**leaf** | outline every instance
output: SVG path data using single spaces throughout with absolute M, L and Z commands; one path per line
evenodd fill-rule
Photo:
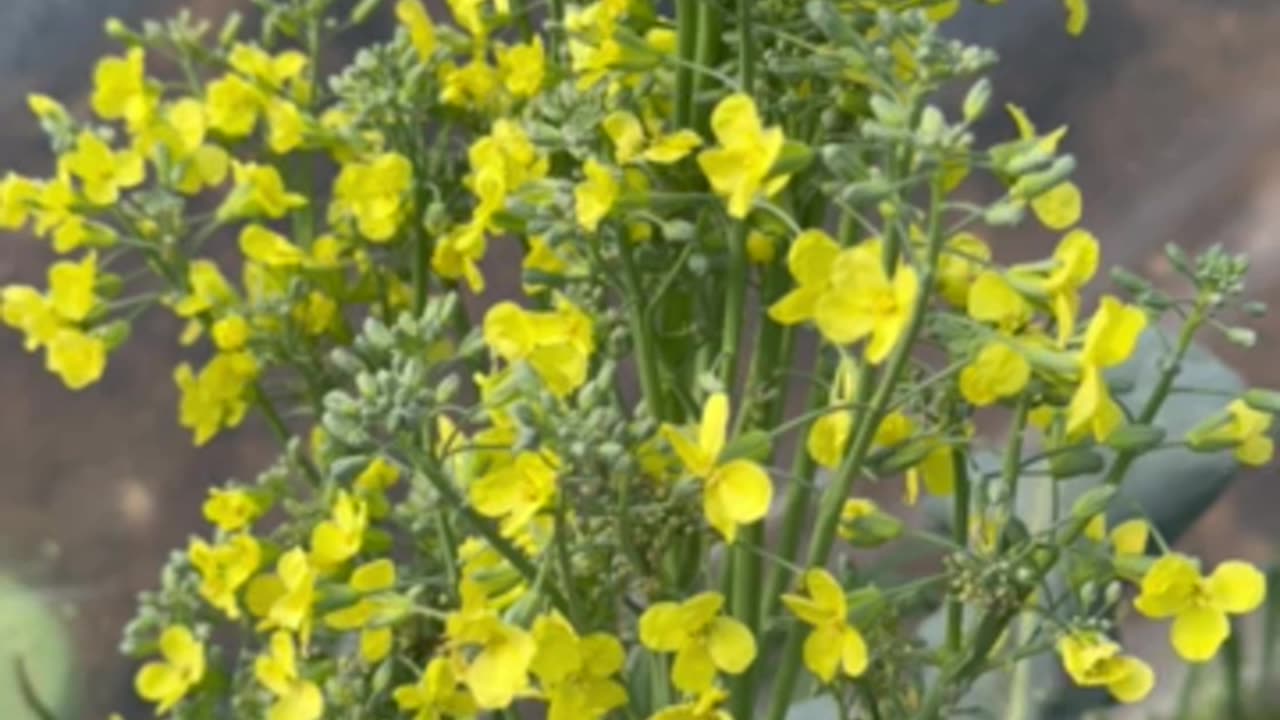
M 0 717 L 19 719 L 36 718 L 24 697 L 22 685 L 25 681 L 40 703 L 57 717 L 74 717 L 73 652 L 66 630 L 48 599 L 0 575 Z M 21 660 L 24 680 L 20 680 L 16 663 Z

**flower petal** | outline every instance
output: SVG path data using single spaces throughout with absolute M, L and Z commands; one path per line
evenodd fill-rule
M 1177 615 L 1171 627 L 1171 640 L 1177 654 L 1185 660 L 1194 663 L 1207 661 L 1214 657 L 1221 645 L 1230 634 L 1230 626 L 1225 613 L 1218 609 L 1203 607 L 1192 607 Z
M 1240 614 L 1251 612 L 1261 605 L 1266 595 L 1266 577 L 1252 565 L 1242 561 L 1228 561 L 1220 564 L 1208 578 L 1208 591 L 1217 608 L 1227 613 Z
M 707 647 L 717 668 L 729 674 L 738 674 L 744 671 L 755 659 L 757 651 L 755 640 L 750 631 L 744 624 L 732 618 L 718 617 L 711 623 L 707 640 Z

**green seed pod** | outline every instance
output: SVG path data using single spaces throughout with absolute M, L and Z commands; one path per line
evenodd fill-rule
M 1083 448 L 1074 448 L 1065 452 L 1055 454 L 1050 459 L 1050 468 L 1051 474 L 1055 480 L 1063 480 L 1099 472 L 1103 470 L 1106 464 L 1102 455 L 1094 450 Z
M 1140 453 L 1144 453 L 1157 447 L 1163 442 L 1166 436 L 1166 430 L 1156 426 L 1137 424 L 1129 424 L 1121 427 L 1111 433 L 1105 442 L 1108 446 L 1118 450 Z

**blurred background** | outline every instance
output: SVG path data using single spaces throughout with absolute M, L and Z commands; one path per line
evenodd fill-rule
M 1253 296 L 1280 309 L 1280 42 L 1280 0 L 1093 0 L 1093 20 L 1081 40 L 1063 33 L 1061 0 L 1016 0 L 1001 8 L 969 7 L 953 26 L 958 35 L 996 47 L 1005 59 L 995 77 L 998 98 L 1022 104 L 1042 126 L 1071 125 L 1066 147 L 1080 160 L 1078 180 L 1086 192 L 1086 224 L 1103 240 L 1106 264 L 1122 264 L 1174 284 L 1158 250 L 1168 241 L 1195 248 L 1218 242 L 1251 255 Z M 169 377 L 180 355 L 173 321 L 156 313 L 140 324 L 125 351 L 113 356 L 105 381 L 84 392 L 70 394 L 22 346 L 17 333 L 0 332 L 0 653 L 0 720 L 36 718 L 11 702 L 16 690 L 10 656 L 31 639 L 72 657 L 79 718 L 100 718 L 115 710 L 135 719 L 151 714 L 130 698 L 134 666 L 117 655 L 118 632 L 131 614 L 136 592 L 151 586 L 166 555 L 199 528 L 199 506 L 208 485 L 232 477 L 250 478 L 276 452 L 268 435 L 252 424 L 197 451 L 175 423 L 177 392 Z M 24 102 L 28 92 L 38 91 L 63 99 L 74 112 L 86 113 L 92 66 L 97 57 L 115 50 L 100 30 L 106 16 L 131 21 L 170 14 L 183 7 L 215 21 L 249 3 L 237 0 L 0 0 L 0 167 L 38 175 L 50 172 L 50 157 Z M 1275 470 L 1243 474 L 1181 543 L 1211 564 L 1229 555 L 1270 564 L 1277 545 Z M 1280 365 L 1273 356 L 1280 333 L 1280 313 L 1262 322 L 1259 346 L 1250 352 L 1215 344 L 1213 349 L 1251 384 L 1280 387 Z M 48 258 L 44 246 L 29 237 L 0 237 L 0 284 L 39 281 Z M 998 237 L 996 252 L 1005 258 L 1044 254 L 1056 238 L 1037 232 Z M 1168 655 L 1161 629 L 1155 628 L 1135 641 L 1139 653 L 1154 659 Z M 36 630 L 20 611 L 24 604 L 53 611 L 53 622 Z

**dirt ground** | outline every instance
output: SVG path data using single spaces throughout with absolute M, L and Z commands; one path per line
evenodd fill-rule
M 1195 248 L 1218 242 L 1252 254 L 1256 297 L 1280 307 L 1280 91 L 1274 84 L 1280 73 L 1280 4 L 1271 0 L 1094 0 L 1094 23 L 1084 40 L 1069 40 L 1061 32 L 1058 0 L 1019 0 L 1018 27 L 1001 26 L 1000 10 L 968 13 L 964 32 L 998 42 L 1008 62 L 996 76 L 999 96 L 1023 104 L 1044 123 L 1067 122 L 1073 127 L 1067 143 L 1080 161 L 1088 225 L 1103 239 L 1107 263 L 1124 263 L 1160 277 L 1170 277 L 1154 250 L 1171 241 Z M 164 556 L 198 528 L 199 502 L 205 487 L 233 475 L 248 476 L 275 451 L 253 425 L 197 451 L 174 422 L 177 398 L 169 373 L 180 356 L 172 322 L 157 315 L 138 327 L 128 349 L 112 358 L 106 381 L 83 393 L 69 394 L 23 349 L 14 333 L 0 336 L 0 565 L 65 608 L 79 653 L 87 719 L 120 709 L 144 716 L 128 699 L 133 667 L 115 656 L 119 629 L 130 613 L 135 592 L 152 585 Z M 48 163 L 21 104 L 26 92 L 39 89 L 83 105 L 91 60 L 110 48 L 97 31 L 102 15 L 115 12 L 130 17 L 168 12 L 177 4 L 168 0 L 5 0 L 0 27 L 20 20 L 35 23 L 44 40 L 0 30 L 0 165 L 35 173 Z M 1277 494 L 1274 469 L 1243 476 L 1184 543 L 1213 562 L 1227 555 L 1273 561 L 1277 537 L 1273 518 Z M 1262 323 L 1260 345 L 1250 353 L 1224 347 L 1221 354 L 1253 384 L 1280 387 L 1280 366 L 1272 357 L 1280 333 L 1280 313 Z M 0 283 L 35 280 L 47 257 L 30 239 L 13 237 L 0 241 Z M 1012 233 L 999 239 L 998 255 L 1030 256 L 1043 253 L 1053 238 Z M 219 18 L 236 0 L 199 0 L 197 13 Z

